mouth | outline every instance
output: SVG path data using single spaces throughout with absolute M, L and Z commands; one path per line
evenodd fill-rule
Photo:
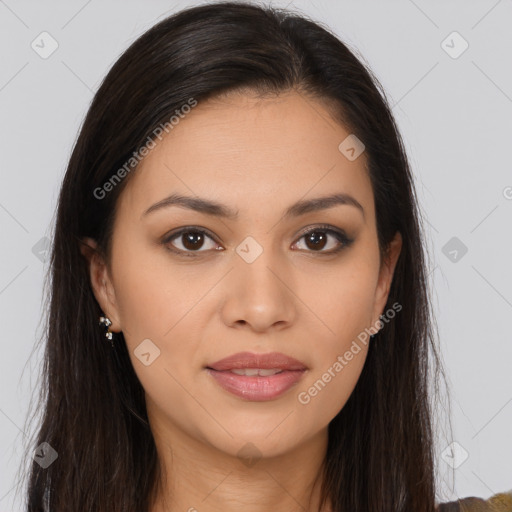
M 303 363 L 296 359 L 281 353 L 256 354 L 247 352 L 243 352 L 228 357 L 211 364 L 205 367 L 207 372 L 222 389 L 238 397 L 251 401 L 265 401 L 275 399 L 279 397 L 300 381 L 308 369 Z

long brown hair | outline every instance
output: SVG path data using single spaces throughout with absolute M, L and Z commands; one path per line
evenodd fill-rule
M 329 440 L 323 476 L 322 503 L 331 503 L 335 512 L 433 512 L 435 503 L 433 406 L 442 369 L 436 347 L 435 327 L 429 298 L 426 251 L 417 199 L 405 150 L 382 86 L 360 59 L 326 27 L 292 11 L 237 2 L 217 2 L 186 9 L 163 20 L 139 37 L 114 64 L 94 97 L 75 144 L 60 191 L 50 262 L 51 279 L 39 402 L 41 417 L 35 439 L 26 455 L 29 460 L 35 447 L 46 442 L 59 456 L 46 468 L 31 460 L 26 487 L 27 511 L 141 512 L 149 509 L 159 472 L 157 453 L 146 413 L 144 391 L 132 367 L 122 332 L 113 351 L 97 324 L 101 311 L 92 291 L 87 265 L 79 247 L 82 237 L 93 237 L 108 259 L 116 201 L 136 167 L 101 200 L 93 193 L 111 178 L 174 112 L 193 98 L 199 102 L 233 90 L 251 90 L 263 95 L 297 89 L 306 98 L 317 98 L 328 104 L 334 118 L 364 143 L 374 197 L 380 251 L 382 256 L 397 230 L 402 234 L 403 244 L 385 310 L 397 301 L 403 308 L 372 340 L 360 379 L 345 406 L 329 424 Z

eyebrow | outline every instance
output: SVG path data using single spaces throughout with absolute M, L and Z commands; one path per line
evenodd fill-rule
M 175 193 L 150 206 L 141 216 L 141 218 L 152 212 L 168 207 L 175 206 L 199 212 L 205 214 L 219 217 L 231 220 L 237 220 L 239 212 L 238 210 L 234 210 L 227 206 L 205 198 L 185 196 Z M 363 206 L 351 195 L 344 193 L 337 193 L 330 195 L 307 200 L 300 200 L 289 207 L 284 213 L 283 218 L 297 217 L 308 213 L 328 209 L 340 205 L 348 205 L 357 208 L 365 219 L 365 212 Z

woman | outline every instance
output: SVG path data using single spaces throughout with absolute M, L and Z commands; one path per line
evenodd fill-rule
M 352 511 L 434 511 L 435 499 L 432 415 L 428 383 L 441 377 L 427 291 L 427 270 L 412 176 L 402 142 L 380 84 L 344 44 L 326 29 L 303 17 L 288 12 L 235 3 L 214 3 L 185 10 L 160 22 L 137 40 L 115 63 L 94 98 L 73 151 L 60 193 L 51 262 L 52 284 L 44 372 L 46 394 L 35 459 L 28 481 L 28 510 L 163 511 L 263 510 Z

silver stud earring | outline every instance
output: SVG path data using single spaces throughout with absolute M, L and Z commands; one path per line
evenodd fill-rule
M 110 342 L 113 349 L 114 347 L 113 338 L 113 334 L 110 330 L 109 328 L 112 323 L 110 319 L 108 317 L 100 316 L 99 321 L 99 325 L 103 325 L 105 328 L 105 336 Z

